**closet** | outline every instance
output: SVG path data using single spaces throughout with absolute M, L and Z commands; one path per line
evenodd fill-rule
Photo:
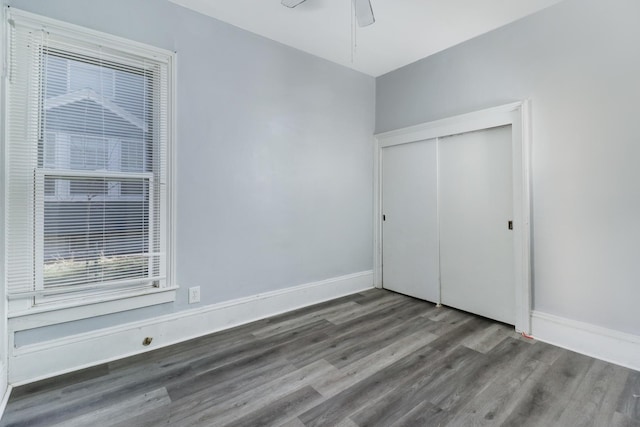
M 382 286 L 397 292 L 460 309 L 511 324 L 516 324 L 516 284 L 514 250 L 514 241 L 512 125 L 505 125 L 442 137 L 387 146 L 381 149 L 382 265 Z

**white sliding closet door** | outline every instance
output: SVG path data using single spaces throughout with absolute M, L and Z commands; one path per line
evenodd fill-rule
M 437 170 L 437 140 L 427 140 L 388 147 L 382 150 L 382 184 L 383 230 L 383 284 L 384 288 L 422 299 L 437 302 L 439 298 L 438 265 Z
M 511 125 L 441 138 L 439 142 L 439 181 L 441 295 L 443 304 L 515 325 L 515 286 L 513 250 L 513 232 L 508 225 L 513 218 Z

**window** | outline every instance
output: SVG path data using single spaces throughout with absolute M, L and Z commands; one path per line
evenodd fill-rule
M 11 9 L 6 159 L 7 163 L 7 274 L 9 295 L 12 300 L 28 301 L 30 307 L 89 302 L 116 296 L 134 296 L 171 287 L 170 176 L 171 92 L 173 54 Z

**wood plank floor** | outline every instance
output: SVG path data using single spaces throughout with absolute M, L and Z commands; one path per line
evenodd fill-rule
M 119 361 L 14 389 L 0 426 L 289 426 L 386 426 L 640 426 L 640 373 L 519 336 L 508 326 L 449 308 L 436 308 L 431 304 L 383 290 L 371 290 Z

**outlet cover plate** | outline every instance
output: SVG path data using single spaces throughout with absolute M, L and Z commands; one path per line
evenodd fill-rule
M 200 302 L 200 288 L 198 285 L 197 287 L 193 287 L 189 288 L 188 301 L 189 304 L 192 304 Z

